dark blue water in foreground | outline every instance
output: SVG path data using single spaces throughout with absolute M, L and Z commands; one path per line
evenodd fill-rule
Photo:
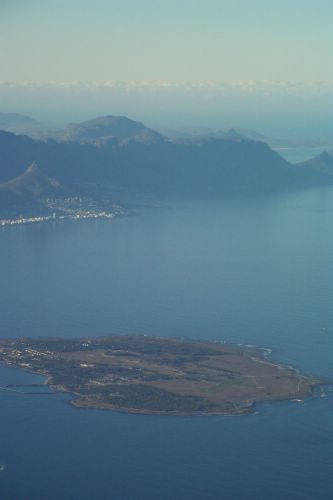
M 136 216 L 107 221 L 17 227 L 0 230 L 0 328 L 2 337 L 31 336 L 94 336 L 106 334 L 145 334 L 221 340 L 266 346 L 274 349 L 274 358 L 308 372 L 333 379 L 333 188 L 257 199 L 239 198 L 185 204 L 144 211 Z M 326 500 L 333 496 L 333 396 L 308 400 L 302 404 L 290 403 L 263 404 L 255 416 L 197 418 L 137 416 L 101 411 L 76 409 L 68 404 L 68 397 L 53 394 L 30 396 L 0 391 L 0 462 L 6 467 L 0 474 L 0 500 L 102 500 L 106 499 L 263 500 Z M 0 370 L 0 385 L 37 378 L 3 366 Z

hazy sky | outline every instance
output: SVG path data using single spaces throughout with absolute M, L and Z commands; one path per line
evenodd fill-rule
M 122 0 L 0 0 L 1 80 L 21 81 L 32 80 L 46 81 L 91 80 L 136 80 L 197 81 L 288 80 L 311 82 L 325 80 L 333 81 L 333 39 L 332 34 L 333 2 L 328 0 Z
M 311 125 L 315 123 L 313 116 L 317 114 L 320 120 L 333 108 L 333 39 L 332 34 L 333 4 L 330 0 L 53 0 L 0 0 L 0 111 L 26 112 L 41 118 L 42 113 L 77 118 L 86 118 L 98 114 L 126 114 L 142 120 L 191 124 L 202 122 L 206 125 L 248 125 L 262 120 L 271 121 L 276 114 L 293 113 L 302 124 L 311 115 Z M 332 120 L 324 117 L 325 124 Z

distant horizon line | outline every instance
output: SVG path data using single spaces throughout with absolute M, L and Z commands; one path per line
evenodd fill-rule
M 324 90 L 333 92 L 333 81 L 317 81 L 309 82 L 298 80 L 258 80 L 252 79 L 233 81 L 222 81 L 214 80 L 190 81 L 154 80 L 102 80 L 98 81 L 94 80 L 78 80 L 28 80 L 24 81 L 8 80 L 0 80 L 0 87 L 5 88 L 31 88 L 52 87 L 68 89 L 74 88 L 97 89 L 117 89 L 156 88 L 164 90 L 172 89 L 189 90 L 194 89 L 227 90 L 231 89 L 235 90 L 247 91 L 271 89 L 282 90 Z

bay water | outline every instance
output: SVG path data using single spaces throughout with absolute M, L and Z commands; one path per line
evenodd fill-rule
M 111 334 L 177 337 L 226 341 L 232 343 L 253 344 L 273 349 L 272 359 L 298 368 L 302 371 L 333 380 L 333 188 L 323 188 L 269 196 L 177 201 L 159 207 L 137 210 L 134 214 L 107 221 L 68 222 L 5 227 L 0 232 L 0 336 L 8 338 L 27 336 L 91 337 Z M 105 411 L 76 409 L 69 404 L 70 397 L 57 394 L 30 395 L 0 391 L 0 500 L 133 500 L 177 499 L 188 500 L 325 500 L 333 496 L 333 396 L 328 387 L 326 397 L 310 398 L 301 404 L 286 402 L 259 405 L 255 415 L 240 417 L 163 417 L 123 414 Z M 41 381 L 40 377 L 7 367 L 0 367 L 0 385 Z

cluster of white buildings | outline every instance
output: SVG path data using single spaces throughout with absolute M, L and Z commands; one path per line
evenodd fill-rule
M 42 222 L 50 220 L 54 219 L 53 218 L 53 216 L 37 216 L 35 217 L 21 217 L 14 219 L 0 219 L 0 226 L 15 225 L 25 224 L 30 223 Z
M 0 226 L 16 225 L 20 225 L 24 224 L 44 222 L 54 220 L 62 220 L 69 219 L 73 220 L 88 219 L 112 219 L 115 214 L 110 212 L 102 211 L 80 210 L 67 215 L 56 216 L 56 214 L 46 216 L 24 217 L 20 217 L 13 219 L 0 219 Z

